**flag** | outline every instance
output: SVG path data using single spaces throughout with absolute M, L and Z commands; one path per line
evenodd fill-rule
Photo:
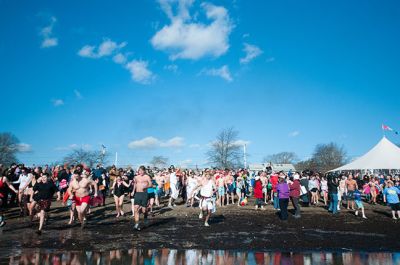
M 382 124 L 382 130 L 394 131 L 393 130 L 393 129 L 386 125 Z

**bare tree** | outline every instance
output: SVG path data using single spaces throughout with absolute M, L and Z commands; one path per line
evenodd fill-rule
M 214 166 L 221 168 L 233 168 L 242 165 L 242 154 L 241 150 L 242 150 L 241 146 L 237 144 L 238 136 L 239 133 L 231 127 L 232 128 L 223 129 L 217 136 L 215 141 L 211 143 L 211 148 L 206 154 L 208 158 L 208 162 Z
M 63 159 L 64 163 L 71 164 L 85 164 L 91 168 L 96 164 L 100 163 L 101 164 L 105 164 L 108 158 L 108 155 L 100 151 L 94 151 L 86 150 L 82 148 L 78 148 L 73 150 Z
M 346 158 L 346 152 L 343 146 L 339 146 L 338 144 L 332 142 L 328 144 L 320 144 L 316 146 L 313 156 L 313 160 L 321 172 L 325 172 L 341 166 L 346 163 L 347 159 Z
M 13 163 L 18 161 L 17 160 L 16 154 L 20 151 L 19 148 L 19 143 L 20 143 L 17 137 L 11 133 L 7 132 L 3 133 L 0 133 L 0 164 L 2 164 L 8 166 Z
M 154 156 L 150 162 L 150 164 L 154 167 L 161 168 L 165 168 L 167 166 L 168 162 L 168 158 L 161 156 Z
M 268 156 L 263 159 L 263 162 L 271 162 L 277 164 L 291 164 L 295 163 L 298 159 L 297 155 L 293 152 L 282 152 L 274 154 Z
M 304 161 L 299 162 L 295 167 L 299 170 L 303 170 L 308 169 L 313 171 L 324 172 L 334 169 L 343 165 L 347 162 L 346 152 L 343 146 L 339 146 L 338 144 L 332 142 L 328 144 L 318 144 L 315 148 L 312 158 Z

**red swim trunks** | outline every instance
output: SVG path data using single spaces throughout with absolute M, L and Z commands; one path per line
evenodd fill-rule
M 82 197 L 74 196 L 73 199 L 74 203 L 75 201 L 76 206 L 81 206 L 82 203 L 86 203 L 88 206 L 90 201 L 90 197 L 89 195 L 87 196 Z

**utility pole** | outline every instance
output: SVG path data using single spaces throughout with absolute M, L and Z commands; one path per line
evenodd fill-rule
M 243 148 L 244 154 L 243 152 L 244 158 L 244 165 L 245 169 L 247 169 L 247 165 L 246 150 L 246 144 L 244 144 Z
M 117 168 L 118 162 L 118 154 L 116 151 L 115 156 L 115 162 L 114 164 Z

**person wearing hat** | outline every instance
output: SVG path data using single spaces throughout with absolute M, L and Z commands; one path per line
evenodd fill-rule
M 262 210 L 263 208 L 263 189 L 262 182 L 259 175 L 258 174 L 255 178 L 254 189 L 254 197 L 256 198 L 256 202 L 255 209 L 257 210 L 261 208 Z
M 283 220 L 287 220 L 288 218 L 288 213 L 287 209 L 288 205 L 290 192 L 289 187 L 286 181 L 286 175 L 282 173 L 279 176 L 279 182 L 277 185 L 277 190 L 279 202 L 280 214 L 280 219 Z
M 295 218 L 299 218 L 301 217 L 300 212 L 299 198 L 300 196 L 300 183 L 299 178 L 300 180 L 300 175 L 297 173 L 296 172 L 293 176 L 293 181 L 290 181 L 289 184 L 290 194 L 290 199 L 295 210 L 295 214 L 294 216 Z

